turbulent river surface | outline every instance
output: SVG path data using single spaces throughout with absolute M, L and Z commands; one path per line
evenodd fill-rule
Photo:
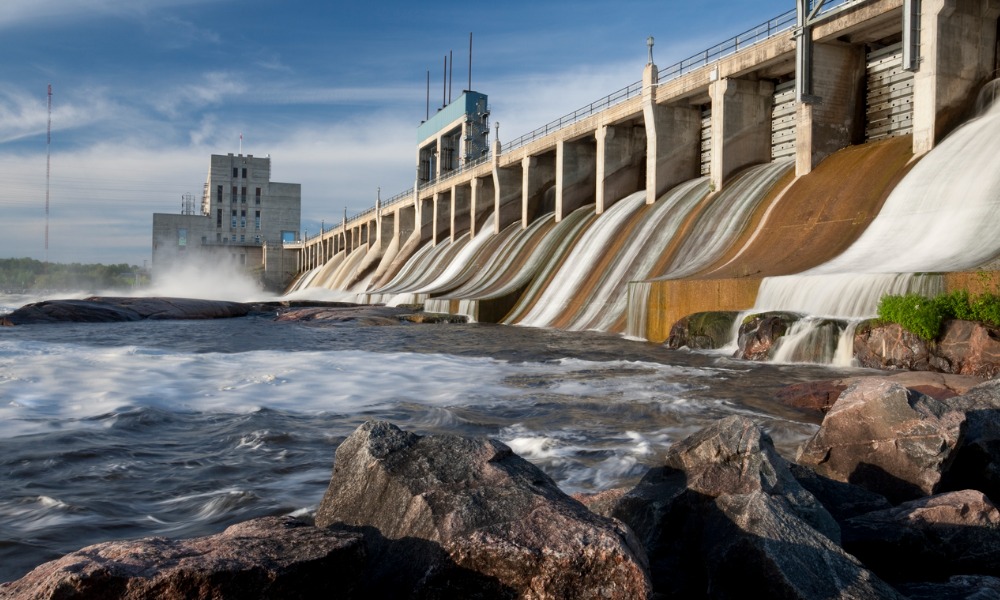
M 606 334 L 490 325 L 412 325 L 383 327 L 275 322 L 267 316 L 227 320 L 43 325 L 0 328 L 0 582 L 18 578 L 39 563 L 104 540 L 147 536 L 190 537 L 214 533 L 233 523 L 258 516 L 289 514 L 310 517 L 329 483 L 336 446 L 359 425 L 368 419 L 384 419 L 421 434 L 449 433 L 498 438 L 544 470 L 569 494 L 634 484 L 651 465 L 657 464 L 667 447 L 712 420 L 738 412 L 759 420 L 789 457 L 816 425 L 773 402 L 774 392 L 787 383 L 842 376 L 846 370 L 815 366 L 750 364 L 717 355 L 675 351 Z M 0 315 L 20 305 L 24 299 L 0 296 Z

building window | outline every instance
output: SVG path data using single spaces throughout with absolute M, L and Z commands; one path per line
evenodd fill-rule
M 231 241 L 235 243 L 237 239 L 237 238 L 236 234 L 232 234 L 231 237 Z
M 217 228 L 221 228 L 222 226 L 222 221 L 223 209 L 219 208 L 217 210 L 217 220 L 216 224 Z
M 248 168 L 244 167 L 242 169 L 242 178 L 245 179 L 247 178 L 247 169 Z
M 238 190 L 237 186 L 232 186 L 231 201 L 233 203 L 237 202 L 237 194 Z
M 231 212 L 232 212 L 231 219 L 231 227 L 233 228 L 237 227 L 237 212 L 234 208 Z
M 260 231 L 261 227 L 261 213 L 258 209 L 256 212 L 255 210 L 255 229 Z
M 237 167 L 233 167 L 232 172 L 233 170 L 232 177 L 235 178 L 233 179 L 238 178 L 238 169 Z
M 256 234 L 254 239 L 256 243 L 260 244 L 261 242 L 261 236 Z
M 223 186 L 218 184 L 217 189 L 217 203 L 222 203 L 223 201 Z
M 281 238 L 282 242 L 292 242 L 296 241 L 296 231 L 281 231 Z
M 261 188 L 257 186 L 255 196 L 255 203 L 256 205 L 260 205 L 261 201 Z
M 245 228 L 246 226 L 246 210 L 241 210 L 241 227 Z
M 222 234 L 217 232 L 216 237 L 216 241 L 217 243 L 222 241 L 221 235 Z
M 246 202 L 246 187 L 242 187 L 241 190 L 241 203 L 245 204 Z
M 245 235 L 240 234 L 242 235 L 238 236 L 241 238 L 239 240 L 241 244 L 245 242 Z
M 178 231 L 178 246 L 183 247 L 187 245 L 187 228 L 180 228 L 176 231 Z

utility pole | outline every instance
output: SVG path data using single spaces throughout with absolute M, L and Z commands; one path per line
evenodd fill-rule
M 49 234 L 49 215 L 50 193 L 50 175 L 51 153 L 51 123 L 52 101 L 52 85 L 49 83 L 47 93 L 48 121 L 47 128 L 47 155 L 46 178 L 45 217 L 44 247 L 45 251 L 45 263 L 48 264 Z

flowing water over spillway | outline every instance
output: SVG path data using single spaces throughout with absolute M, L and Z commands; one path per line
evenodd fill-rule
M 892 192 L 878 215 L 854 244 L 836 258 L 799 275 L 765 279 L 754 310 L 789 310 L 817 315 L 857 318 L 874 316 L 878 300 L 883 294 L 898 294 L 912 291 L 934 296 L 943 290 L 941 278 L 926 273 L 972 270 L 1000 254 L 1000 169 L 996 166 L 1000 152 L 1000 104 L 995 104 L 982 115 L 959 128 L 919 161 Z
M 329 483 L 335 447 L 356 427 L 367 419 L 387 419 L 421 434 L 447 433 L 498 438 L 546 471 L 567 492 L 596 490 L 633 484 L 650 465 L 658 464 L 666 447 L 715 419 L 739 412 L 760 420 L 787 456 L 815 427 L 773 401 L 774 392 L 785 383 L 840 376 L 844 373 L 826 369 L 747 364 L 717 357 L 674 352 L 604 334 L 486 325 L 366 327 L 349 323 L 323 325 L 275 322 L 266 317 L 207 321 L 167 321 L 103 324 L 62 324 L 0 328 L 0 581 L 15 578 L 42 561 L 102 540 L 153 535 L 185 537 L 215 533 L 234 522 L 269 514 L 311 514 Z

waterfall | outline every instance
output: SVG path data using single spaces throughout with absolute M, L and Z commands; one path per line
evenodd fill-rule
M 593 225 L 585 231 L 549 284 L 532 308 L 522 317 L 519 324 L 538 327 L 548 327 L 579 298 L 579 289 L 586 277 L 593 271 L 595 264 L 604 254 L 621 228 L 633 213 L 645 205 L 645 192 L 637 192 L 613 205 L 595 220 Z
M 695 224 L 676 253 L 663 277 L 673 279 L 688 277 L 703 269 L 719 258 L 732 244 L 739 233 L 743 231 L 753 212 L 775 184 L 795 164 L 789 160 L 781 160 L 750 168 L 731 183 L 697 215 Z
M 926 296 L 936 296 L 944 291 L 943 276 L 934 274 L 894 273 L 839 273 L 824 275 L 811 275 L 807 274 L 764 278 L 762 282 L 752 312 L 786 311 L 822 317 L 852 319 L 864 319 L 876 316 L 877 305 L 881 297 L 888 294 L 899 295 L 909 293 L 919 293 Z
M 524 315 L 534 307 L 563 263 L 582 235 L 598 217 L 594 212 L 594 205 L 585 205 L 564 218 L 551 234 L 552 244 L 547 248 L 548 252 L 541 257 L 542 263 L 537 273 L 528 286 L 515 306 L 503 320 L 504 324 L 515 324 L 520 322 Z
M 641 341 L 645 341 L 647 329 L 649 296 L 652 288 L 652 283 L 648 281 L 634 281 L 628 283 L 628 304 L 627 321 L 625 338 Z
M 596 280 L 583 304 L 566 327 L 571 330 L 581 330 L 586 329 L 608 331 L 623 327 L 627 305 L 627 287 L 629 281 L 649 278 L 655 264 L 676 234 L 680 226 L 690 213 L 708 194 L 708 178 L 700 178 L 683 183 L 668 192 L 643 214 L 641 222 L 629 230 L 621 233 L 628 237 L 613 258 L 609 267 L 590 275 L 591 280 Z

